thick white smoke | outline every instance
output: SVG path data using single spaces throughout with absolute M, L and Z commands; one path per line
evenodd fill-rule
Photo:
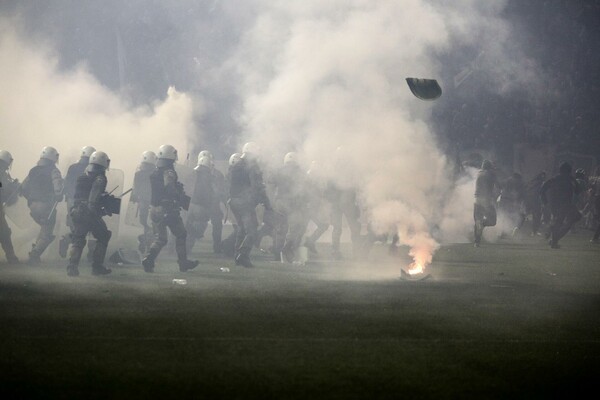
M 170 88 L 164 100 L 147 107 L 132 107 L 116 94 L 102 86 L 87 70 L 85 63 L 70 71 L 60 71 L 58 56 L 54 54 L 51 44 L 35 44 L 27 40 L 20 34 L 14 21 L 0 20 L 0 117 L 0 148 L 10 151 L 14 159 L 12 175 L 22 180 L 30 168 L 34 166 L 44 146 L 54 146 L 60 153 L 60 169 L 65 173 L 68 166 L 79 158 L 79 150 L 87 144 L 107 153 L 111 159 L 111 167 L 125 170 L 126 184 L 130 185 L 143 151 L 150 150 L 156 151 L 160 145 L 167 143 L 174 145 L 184 156 L 191 148 L 191 140 L 200 139 L 194 129 L 193 118 L 199 107 L 189 95 Z
M 245 34 L 231 65 L 241 77 L 241 95 L 244 100 L 243 124 L 246 130 L 245 140 L 255 140 L 281 163 L 281 155 L 290 150 L 300 151 L 308 162 L 316 160 L 326 178 L 359 189 L 364 205 L 370 211 L 373 227 L 379 233 L 399 233 L 401 243 L 408 245 L 416 262 L 428 264 L 439 243 L 430 235 L 434 226 L 442 229 L 452 227 L 446 233 L 463 238 L 472 225 L 472 199 L 456 208 L 445 211 L 446 201 L 457 196 L 451 190 L 450 168 L 436 144 L 428 124 L 430 105 L 411 96 L 405 81 L 406 77 L 440 78 L 441 67 L 436 55 L 464 45 L 487 50 L 484 62 L 490 76 L 490 84 L 501 90 L 508 90 L 508 81 L 518 85 L 519 77 L 529 78 L 519 70 L 527 70 L 509 54 L 510 28 L 500 17 L 503 2 L 459 1 L 453 2 L 413 0 L 401 1 L 340 0 L 336 1 L 255 1 L 258 10 L 255 26 Z M 342 156 L 343 168 L 335 168 L 338 156 Z M 343 151 L 333 156 L 340 145 Z M 445 215 L 453 221 L 443 221 Z M 445 89 L 451 86 L 441 82 Z

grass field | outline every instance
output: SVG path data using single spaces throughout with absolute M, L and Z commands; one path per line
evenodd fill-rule
M 67 278 L 63 260 L 38 267 L 0 265 L 0 392 L 20 397 L 159 398 L 533 398 L 573 397 L 587 387 L 598 392 L 600 364 L 600 246 L 590 244 L 587 231 L 564 238 L 561 250 L 551 250 L 542 240 L 527 238 L 521 243 L 506 241 L 476 249 L 467 244 L 442 246 L 428 270 L 433 277 L 420 283 L 399 280 L 399 271 L 410 261 L 405 254 L 390 258 L 385 245 L 375 245 L 368 261 L 357 263 L 328 261 L 326 244 L 321 245 L 322 259 L 302 267 L 273 263 L 263 254 L 255 253 L 256 269 L 234 267 L 231 261 L 208 253 L 209 244 L 201 244 L 193 254 L 203 260 L 200 267 L 183 275 L 172 260 L 161 261 L 152 275 L 135 266 L 113 267 L 113 275 L 92 278 L 89 267 L 82 265 L 80 278 Z M 173 285 L 172 278 L 186 278 L 187 286 Z M 230 272 L 220 272 L 222 265 L 232 268 Z

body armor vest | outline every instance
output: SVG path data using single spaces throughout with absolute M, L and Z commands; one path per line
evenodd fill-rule
M 174 203 L 178 201 L 178 194 L 176 190 L 168 191 L 164 183 L 164 175 L 166 171 L 171 170 L 174 172 L 173 167 L 160 167 L 155 170 L 150 176 L 151 192 L 151 206 L 161 206 L 165 202 L 174 202 Z
M 24 194 L 28 201 L 52 202 L 54 197 L 54 189 L 52 181 L 52 172 L 56 166 L 52 165 L 48 165 L 46 166 L 36 166 L 31 169 L 28 175 L 28 180 L 25 192 Z
M 76 163 L 71 165 L 68 170 L 65 179 L 65 194 L 67 198 L 74 198 L 77 179 L 81 176 L 85 174 L 85 170 L 88 165 L 88 161 L 81 160 Z
M 230 197 L 233 198 L 240 197 L 241 194 L 251 186 L 249 171 L 247 167 L 247 163 L 243 160 L 242 160 L 232 167 L 230 171 L 231 184 L 230 189 Z

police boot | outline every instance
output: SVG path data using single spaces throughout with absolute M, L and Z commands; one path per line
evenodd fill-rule
M 16 255 L 13 247 L 12 242 L 9 237 L 9 239 L 2 243 L 2 247 L 5 253 L 6 258 L 8 263 L 11 264 L 18 264 L 19 260 Z
M 138 236 L 138 251 L 142 254 L 144 254 L 146 250 L 146 235 L 144 234 Z
M 200 263 L 196 260 L 192 261 L 187 259 L 187 255 L 186 242 L 184 241 L 180 241 L 176 243 L 176 253 L 177 251 L 179 269 L 181 272 L 185 272 L 194 268 Z
M 41 263 L 40 254 L 36 251 L 36 247 L 35 244 L 32 244 L 32 249 L 28 254 L 29 258 L 28 259 L 27 264 L 32 265 L 37 265 Z
M 59 241 L 59 254 L 61 258 L 66 258 L 67 256 L 68 248 L 71 241 L 71 235 L 69 234 L 67 235 L 63 235 Z
M 294 252 L 292 248 L 293 244 L 291 241 L 285 243 L 282 249 L 281 254 L 284 260 L 289 263 L 293 263 L 294 259 Z
M 67 276 L 78 276 L 79 274 L 78 266 L 82 253 L 82 249 L 71 245 L 69 249 L 69 264 L 67 267 Z
M 305 243 L 305 245 L 311 254 L 316 255 L 318 255 L 318 251 L 317 251 L 315 242 L 313 240 L 309 239 L 307 239 Z
M 150 247 L 148 254 L 145 257 L 142 261 L 142 265 L 144 269 L 145 272 L 150 273 L 154 272 L 155 263 L 155 259 L 157 258 L 159 252 L 156 248 Z
M 88 262 L 93 263 L 94 261 L 94 257 L 95 249 L 97 244 L 97 240 L 93 239 L 88 239 L 87 242 L 87 249 L 88 247 L 87 258 Z
M 254 266 L 251 261 L 248 255 L 243 253 L 241 253 L 236 256 L 235 260 L 235 264 L 239 266 L 242 266 L 246 268 L 253 268 Z
M 99 242 L 96 242 L 96 245 L 94 249 L 93 258 L 92 271 L 92 275 L 106 275 L 111 273 L 112 271 L 111 269 L 107 268 L 103 265 L 107 249 L 107 244 Z

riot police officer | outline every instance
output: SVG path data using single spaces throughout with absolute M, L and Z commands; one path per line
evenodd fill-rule
M 580 187 L 578 183 L 571 174 L 572 168 L 568 162 L 562 162 L 559 167 L 559 174 L 548 180 L 542 185 L 540 192 L 542 202 L 548 205 L 552 216 L 550 228 L 550 247 L 556 249 L 560 247 L 558 244 L 559 240 L 566 235 L 574 224 L 583 217 L 577 208 L 575 200 L 580 191 Z
M 498 182 L 492 161 L 487 160 L 483 160 L 481 168 L 476 179 L 475 188 L 474 219 L 474 243 L 475 247 L 479 247 L 481 242 L 484 228 L 496 225 L 497 216 L 495 204 L 498 188 Z
M 220 205 L 226 203 L 225 182 L 225 176 L 215 167 L 213 155 L 208 150 L 204 150 L 199 153 L 197 166 L 194 169 L 196 173 L 196 182 L 194 192 L 191 199 L 192 207 L 189 212 L 186 226 L 188 231 L 188 251 L 192 248 L 196 240 L 203 237 L 210 219 L 212 228 L 213 250 L 216 253 L 222 253 L 222 245 L 223 213 Z
M 27 200 L 30 214 L 33 219 L 40 227 L 40 231 L 36 240 L 29 254 L 29 264 L 39 264 L 41 255 L 56 237 L 53 234 L 56 221 L 56 206 L 63 198 L 63 181 L 62 176 L 56 165 L 59 159 L 59 153 L 55 148 L 48 146 L 43 148 L 40 158 L 36 166 L 32 168 L 23 183 L 21 193 Z
M 151 192 L 151 205 L 150 216 L 152 223 L 154 235 L 154 240 L 148 252 L 142 262 L 145 272 L 154 273 L 155 261 L 162 248 L 167 244 L 168 238 L 167 227 L 175 237 L 175 247 L 180 271 L 184 272 L 195 268 L 200 262 L 187 259 L 186 243 L 187 233 L 180 214 L 181 208 L 187 209 L 189 205 L 189 200 L 184 191 L 183 186 L 178 180 L 178 176 L 174 167 L 175 162 L 178 158 L 177 151 L 172 145 L 162 145 L 159 149 L 157 167 L 150 176 Z
M 274 252 L 276 256 L 282 257 L 288 262 L 293 262 L 295 254 L 301 243 L 308 224 L 308 203 L 309 199 L 306 175 L 300 166 L 295 152 L 289 152 L 284 157 L 283 167 L 273 176 L 273 182 L 275 189 L 275 209 L 279 217 L 275 232 Z
M 91 146 L 84 146 L 81 150 L 79 161 L 69 166 L 64 181 L 64 192 L 67 205 L 67 210 L 70 210 L 74 204 L 74 195 L 77 178 L 85 173 L 85 170 L 88 165 L 91 154 L 97 150 Z M 59 242 L 59 254 L 64 258 L 71 240 L 70 235 L 63 235 Z M 67 225 L 72 231 L 73 228 L 70 213 L 67 213 L 66 221 Z M 88 249 L 90 250 L 89 259 L 93 251 L 93 247 L 96 243 L 88 240 Z
M 78 266 L 86 240 L 86 235 L 91 232 L 96 241 L 92 259 L 92 275 L 105 275 L 112 272 L 103 265 L 109 241 L 112 234 L 101 217 L 108 215 L 112 215 L 111 208 L 108 203 L 110 197 L 106 191 L 107 179 L 105 173 L 110 164 L 110 160 L 107 154 L 101 151 L 95 151 L 90 156 L 89 163 L 83 175 L 80 175 L 77 179 L 73 196 L 73 205 L 69 212 L 72 220 L 71 243 L 69 250 L 69 263 L 67 269 L 67 276 L 79 276 Z
M 153 240 L 152 228 L 149 223 L 148 219 L 151 200 L 151 189 L 150 176 L 156 168 L 157 158 L 156 154 L 152 151 L 144 151 L 142 154 L 142 160 L 134 176 L 133 188 L 131 197 L 131 201 L 138 204 L 138 219 L 143 228 L 143 234 L 138 236 L 138 249 L 143 255 L 150 246 Z
M 231 181 L 230 179 L 229 201 L 230 207 L 238 225 L 236 236 L 235 259 L 236 264 L 247 268 L 254 267 L 249 256 L 257 236 L 258 223 L 256 211 L 257 204 L 263 204 L 267 211 L 273 210 L 267 196 L 261 169 L 258 162 L 260 147 L 254 142 L 248 142 L 243 147 L 240 161 L 233 165 L 230 171 Z
M 7 260 L 9 264 L 17 264 L 19 261 L 15 253 L 11 237 L 11 230 L 6 220 L 4 210 L 4 206 L 13 204 L 17 199 L 17 195 L 19 187 L 19 182 L 11 177 L 8 171 L 13 161 L 12 155 L 7 150 L 0 150 L 0 244 L 4 251 Z

